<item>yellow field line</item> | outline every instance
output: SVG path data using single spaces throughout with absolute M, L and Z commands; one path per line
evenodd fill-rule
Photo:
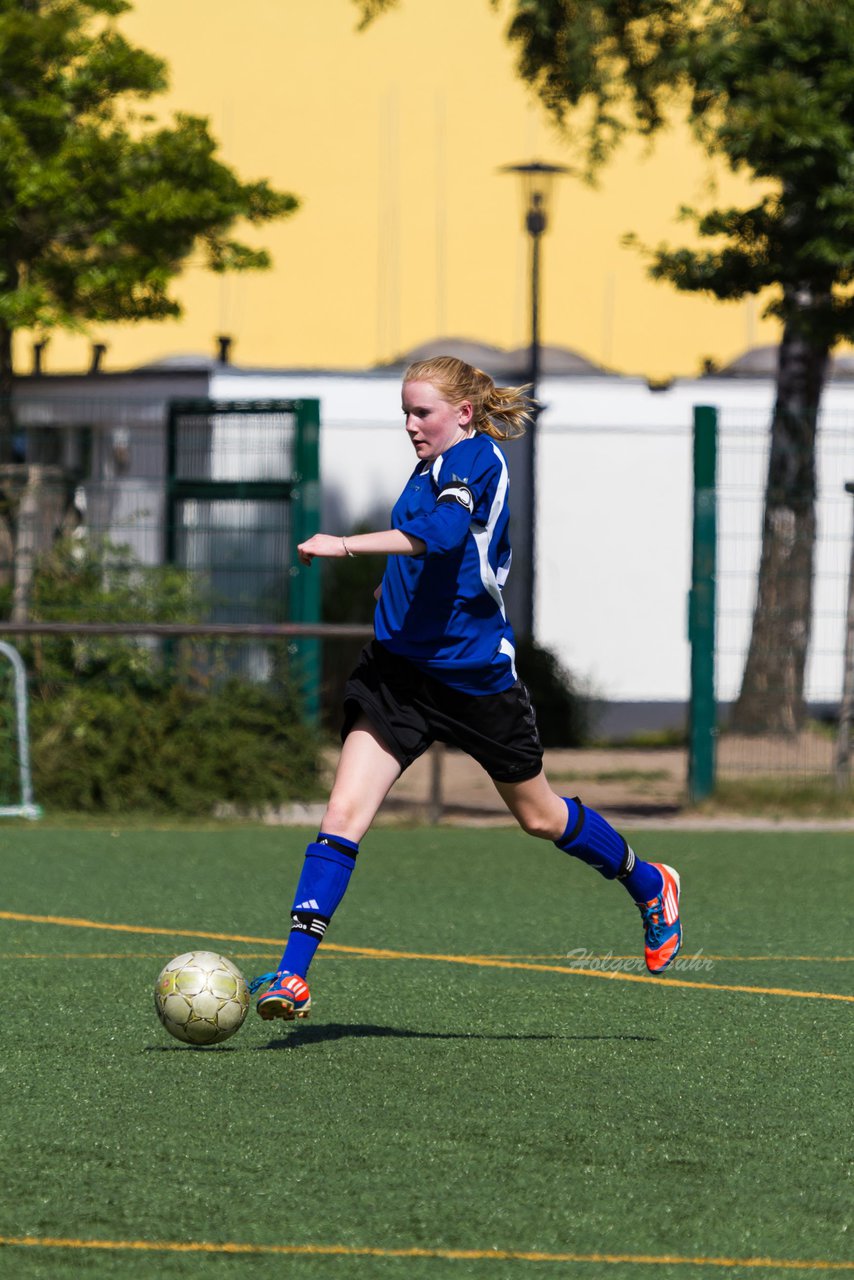
M 106 961 L 139 960 L 163 961 L 164 951 L 148 952 L 119 952 L 115 953 L 101 952 L 52 952 L 40 953 L 0 952 L 0 960 L 25 960 L 44 961 L 67 960 L 102 960 Z M 229 958 L 233 960 L 269 960 L 269 951 L 263 952 L 232 952 Z
M 700 959 L 716 962 L 786 962 L 849 963 L 854 962 L 854 956 L 789 955 L 777 954 L 748 955 L 719 954 L 702 951 L 698 954 Z M 516 959 L 536 961 L 549 960 L 558 960 L 566 958 L 566 952 L 537 954 L 525 953 L 496 953 L 495 958 L 506 959 Z M 630 960 L 636 958 L 636 954 L 595 953 L 590 952 L 590 959 Z
M 548 964 L 536 964 L 518 961 L 507 961 L 484 956 L 470 957 L 432 953 L 426 954 L 412 952 L 376 950 L 365 947 L 357 949 L 360 956 L 367 957 L 421 960 L 427 960 L 512 970 L 556 973 L 655 985 L 659 987 L 675 987 L 791 997 L 811 998 L 854 1003 L 854 995 L 815 992 L 793 989 L 704 982 L 684 979 L 656 977 L 652 975 L 625 973 L 614 970 L 597 970 L 572 966 Z
M 54 951 L 41 953 L 10 951 L 0 952 L 0 959 L 11 960 L 26 960 L 85 959 L 94 960 L 159 959 L 163 954 L 162 950 L 149 952 L 70 952 L 62 953 Z M 838 956 L 761 955 L 747 956 L 714 954 L 702 952 L 700 958 L 717 963 L 770 961 L 782 963 L 786 962 L 847 963 L 854 962 L 854 957 Z M 483 958 L 510 961 L 527 961 L 536 962 L 565 959 L 566 953 L 531 954 L 527 953 L 494 953 L 485 957 L 474 955 L 465 958 L 473 964 Z M 590 953 L 590 960 L 637 960 L 637 954 Z M 234 953 L 243 959 L 267 959 L 270 951 Z M 337 957 L 325 953 L 335 944 L 327 944 L 316 959 L 333 959 Z M 221 938 L 228 941 L 234 940 L 230 934 Z M 363 955 L 365 959 L 376 958 L 369 955 Z M 204 937 L 219 936 L 204 933 Z M 284 944 L 276 940 L 277 947 Z M 7 913 L 0 912 L 0 919 Z M 358 953 L 353 958 L 360 958 Z
M 743 1268 L 812 1271 L 853 1271 L 854 1262 L 821 1260 L 755 1258 L 735 1258 L 711 1256 L 580 1253 L 485 1249 L 397 1248 L 336 1245 L 290 1245 L 132 1240 L 90 1240 L 58 1237 L 0 1236 L 0 1246 L 28 1247 L 79 1250 L 83 1249 L 206 1254 L 296 1256 L 300 1257 L 327 1256 L 465 1260 L 612 1264 L 710 1266 L 731 1269 Z
M 487 956 L 467 956 L 347 946 L 326 942 L 325 951 L 365 958 L 440 962 L 518 971 L 545 972 L 654 985 L 658 987 L 685 988 L 798 998 L 805 998 L 854 1003 L 854 995 L 808 991 L 793 989 L 704 982 L 670 977 L 666 978 L 608 970 L 588 969 L 570 965 L 536 964 L 528 962 L 504 960 Z M 0 919 L 161 936 L 200 938 L 214 940 L 282 946 L 283 940 L 234 934 L 212 933 L 189 930 L 178 930 L 92 921 L 87 919 L 36 915 L 0 911 Z
M 285 940 L 281 938 L 249 937 L 240 935 L 183 929 L 169 929 L 139 925 L 131 925 L 93 921 L 83 918 L 28 914 L 0 911 L 0 919 L 23 922 L 42 923 L 79 928 L 88 928 L 100 930 L 157 936 L 188 937 L 211 940 L 242 942 L 280 947 L 284 945 Z

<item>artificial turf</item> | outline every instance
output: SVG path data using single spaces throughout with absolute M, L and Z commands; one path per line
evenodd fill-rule
M 824 998 L 851 995 L 854 838 L 850 834 L 645 832 L 632 841 L 638 851 L 673 862 L 683 875 L 686 966 L 653 982 L 634 964 L 611 979 L 596 975 L 640 953 L 640 921 L 623 889 L 515 830 L 380 829 L 365 840 L 355 878 L 311 972 L 314 1013 L 305 1025 L 266 1024 L 251 1013 L 239 1035 L 217 1048 L 195 1050 L 170 1039 L 153 1017 L 153 981 L 169 956 L 195 947 L 222 951 L 250 976 L 275 966 L 283 933 L 307 832 L 233 827 L 222 831 L 69 830 L 14 825 L 0 831 L 0 955 L 3 979 L 0 1123 L 4 1170 L 0 1233 L 0 1254 L 2 1277 L 296 1276 L 496 1279 L 534 1274 L 632 1278 L 790 1275 L 789 1262 L 826 1273 L 854 1260 L 846 1219 L 851 1203 L 851 1001 Z M 240 1254 L 83 1247 L 94 1243 L 247 1246 Z M 128 932 L 96 929 L 79 921 L 132 926 Z M 193 937 L 181 930 L 233 935 L 232 940 Z

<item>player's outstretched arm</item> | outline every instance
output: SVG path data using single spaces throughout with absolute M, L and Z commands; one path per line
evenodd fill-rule
M 318 533 L 297 547 L 301 563 L 310 565 L 315 557 L 328 558 L 342 558 L 348 556 L 375 554 L 391 555 L 422 555 L 427 547 L 421 539 L 398 530 L 389 529 L 343 537 L 339 537 Z

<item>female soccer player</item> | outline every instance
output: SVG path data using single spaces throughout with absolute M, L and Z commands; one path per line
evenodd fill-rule
M 513 633 L 506 615 L 501 591 L 510 567 L 507 464 L 497 442 L 522 435 L 530 415 L 523 389 L 497 387 L 488 375 L 453 357 L 440 357 L 410 365 L 403 379 L 402 400 L 405 427 L 418 461 L 392 512 L 391 529 L 344 538 L 318 533 L 299 546 L 300 561 L 309 566 L 315 557 L 387 556 L 385 571 L 377 596 L 374 639 L 366 647 L 344 690 L 343 747 L 318 839 L 308 845 L 293 904 L 291 932 L 278 972 L 256 982 L 272 981 L 256 1006 L 263 1019 L 306 1017 L 312 1004 L 305 974 L 355 868 L 359 845 L 396 778 L 437 739 L 467 752 L 484 767 L 511 813 L 527 833 L 547 840 L 625 886 L 642 913 L 648 970 L 659 974 L 673 961 L 681 944 L 678 873 L 666 865 L 641 861 L 623 838 L 597 812 L 553 791 L 542 768 L 543 753 L 528 692 L 515 671 Z

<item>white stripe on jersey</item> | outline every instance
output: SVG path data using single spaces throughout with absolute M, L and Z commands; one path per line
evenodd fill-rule
M 512 551 L 509 552 L 505 561 L 497 569 L 496 577 L 499 587 L 503 587 L 509 575 L 512 561 Z
M 515 666 L 515 648 L 506 637 L 501 640 L 499 647 L 499 651 L 509 656 L 510 660 L 511 668 L 514 680 L 518 678 Z
M 499 606 L 502 617 L 506 619 L 506 613 L 501 589 L 496 575 L 489 564 L 488 553 L 496 523 L 504 507 L 508 485 L 508 473 L 505 460 L 499 449 L 493 444 L 493 448 L 500 465 L 500 476 L 486 526 L 472 522 L 470 530 L 478 550 L 481 580 L 486 590 Z M 502 586 L 509 570 L 509 564 L 503 568 Z

